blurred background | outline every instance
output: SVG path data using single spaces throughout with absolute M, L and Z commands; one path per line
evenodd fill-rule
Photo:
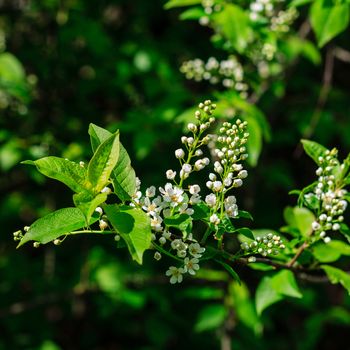
M 71 237 L 60 247 L 48 245 L 35 249 L 29 245 L 17 251 L 12 233 L 47 213 L 59 208 L 72 205 L 71 193 L 60 184 L 43 177 L 33 169 L 19 164 L 22 160 L 54 155 L 77 161 L 89 159 L 91 154 L 87 128 L 91 122 L 113 131 L 121 129 L 121 140 L 128 151 L 143 187 L 165 184 L 165 170 L 177 167 L 172 155 L 183 132 L 181 113 L 206 98 L 215 100 L 214 87 L 187 81 L 178 70 L 184 60 L 223 54 L 210 44 L 210 30 L 195 23 L 178 20 L 179 10 L 165 11 L 163 0 L 144 1 L 80 0 L 0 0 L 0 223 L 0 350 L 111 349 L 224 349 L 225 337 L 232 337 L 233 349 L 341 349 L 350 325 L 350 300 L 341 287 L 301 283 L 305 296 L 302 300 L 288 300 L 271 308 L 258 318 L 252 297 L 262 274 L 243 267 L 239 272 L 246 284 L 239 286 L 215 265 L 207 265 L 206 279 L 192 279 L 178 286 L 170 286 L 164 274 L 170 261 L 154 261 L 152 252 L 146 253 L 144 267 L 137 266 L 124 250 L 118 250 L 112 237 Z M 349 63 L 344 60 L 333 60 L 331 83 L 325 101 L 319 101 L 329 46 L 319 52 L 320 60 L 317 65 L 299 56 L 291 68 L 274 81 L 258 102 L 271 127 L 271 140 L 263 145 L 258 164 L 249 169 L 250 176 L 246 186 L 238 195 L 240 206 L 254 215 L 253 228 L 267 228 L 277 230 L 284 225 L 283 208 L 296 203 L 296 198 L 288 195 L 289 190 L 302 187 L 313 181 L 314 165 L 299 149 L 299 141 L 305 134 L 328 147 L 338 146 L 343 157 L 350 151 Z M 348 31 L 337 38 L 337 45 L 349 50 Z

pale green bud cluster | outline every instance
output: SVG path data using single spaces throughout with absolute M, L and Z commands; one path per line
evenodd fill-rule
M 190 80 L 201 81 L 207 81 L 212 84 L 222 84 L 225 88 L 234 89 L 240 93 L 242 98 L 247 96 L 248 85 L 243 81 L 244 75 L 242 66 L 234 55 L 230 55 L 227 60 L 218 61 L 215 57 L 210 57 L 207 62 L 197 58 L 193 60 L 185 61 L 180 68 L 180 71 L 185 74 L 186 78 Z
M 244 241 L 240 246 L 244 253 L 244 255 L 253 254 L 259 254 L 264 257 L 271 255 L 278 255 L 281 249 L 282 250 L 286 248 L 280 236 L 272 233 L 268 233 L 267 235 L 259 236 L 253 241 L 249 243 Z M 249 262 L 254 262 L 253 260 Z

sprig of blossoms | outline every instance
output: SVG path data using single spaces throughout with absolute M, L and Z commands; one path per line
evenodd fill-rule
M 225 87 L 234 89 L 239 92 L 243 98 L 247 97 L 248 85 L 243 81 L 244 75 L 242 66 L 234 55 L 231 55 L 225 60 L 220 61 L 213 57 L 211 57 L 205 62 L 198 58 L 193 60 L 185 61 L 180 68 L 180 71 L 185 74 L 186 78 L 190 80 L 192 79 L 196 81 L 208 81 L 213 85 L 220 83 Z
M 316 211 L 317 218 L 312 224 L 313 235 L 323 239 L 326 244 L 332 239 L 327 235 L 327 231 L 338 231 L 344 219 L 343 214 L 348 205 L 346 198 L 347 191 L 342 188 L 342 183 L 338 182 L 336 177 L 337 175 L 344 165 L 340 165 L 337 156 L 338 152 L 335 148 L 330 151 L 326 150 L 324 154 L 318 158 L 319 166 L 316 171 L 318 178 L 317 182 L 312 192 L 305 194 L 306 203 L 313 205 Z
M 175 155 L 179 162 L 180 167 L 180 171 L 169 169 L 166 172 L 166 176 L 169 181 L 164 186 L 157 189 L 153 186 L 147 188 L 144 194 L 140 191 L 140 181 L 137 180 L 136 192 L 132 199 L 131 205 L 140 207 L 150 218 L 151 227 L 153 232 L 152 238 L 155 247 L 160 247 L 162 251 L 166 250 L 167 254 L 172 256 L 182 262 L 182 267 L 171 266 L 165 274 L 170 277 L 170 283 L 180 283 L 182 280 L 182 275 L 186 273 L 194 275 L 199 268 L 199 260 L 205 250 L 193 237 L 191 232 L 183 231 L 181 237 L 174 233 L 173 228 L 167 224 L 167 218 L 174 217 L 185 214 L 190 219 L 194 212 L 193 206 L 201 202 L 200 187 L 198 184 L 190 184 L 185 189 L 184 182 L 190 177 L 191 173 L 203 170 L 210 162 L 209 158 L 203 156 L 202 146 L 207 145 L 212 138 L 207 132 L 210 126 L 214 123 L 215 119 L 212 114 L 216 107 L 209 99 L 204 102 L 199 104 L 199 108 L 195 113 L 196 123 L 189 123 L 187 126 L 190 136 L 181 136 L 181 142 L 184 146 L 176 150 Z M 161 259 L 161 253 L 157 252 L 154 257 L 157 260 Z
M 244 179 L 248 176 L 248 172 L 243 167 L 242 162 L 248 157 L 246 145 L 249 135 L 247 131 L 247 122 L 237 119 L 235 123 L 225 122 L 219 131 L 219 135 L 217 139 L 217 147 L 214 151 L 217 159 L 214 164 L 214 172 L 209 174 L 209 180 L 205 185 L 213 192 L 206 196 L 205 201 L 211 209 L 210 223 L 216 226 L 220 224 L 225 217 L 232 218 L 238 216 L 238 207 L 236 203 L 236 198 L 232 195 L 228 196 L 226 195 L 231 189 L 241 187 Z

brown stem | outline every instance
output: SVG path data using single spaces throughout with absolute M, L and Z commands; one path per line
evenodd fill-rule
M 286 265 L 288 267 L 292 267 L 295 263 L 299 257 L 308 246 L 308 242 L 305 241 L 299 248 L 295 255 Z

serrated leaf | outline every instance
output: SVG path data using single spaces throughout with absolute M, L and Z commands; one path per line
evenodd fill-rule
M 79 208 L 84 215 L 88 223 L 90 219 L 94 212 L 97 207 L 106 201 L 108 196 L 107 193 L 99 193 L 96 195 L 90 192 L 86 191 L 73 195 L 73 200 L 76 207 Z
M 123 201 L 129 200 L 136 191 L 136 175 L 134 170 L 131 165 L 131 161 L 129 156 L 126 150 L 120 142 L 119 155 L 117 164 L 113 170 L 111 176 L 115 192 L 119 198 Z M 112 135 L 109 131 L 102 128 L 94 124 L 90 124 L 89 131 L 92 147 L 94 151 L 97 148 L 99 144 L 103 142 L 107 139 Z
M 119 156 L 119 130 L 116 133 L 112 135 L 106 140 L 98 146 L 92 158 L 89 163 L 87 171 L 88 178 L 94 189 L 94 193 L 99 193 L 108 183 L 111 174 L 117 163 Z
M 321 267 L 326 273 L 331 283 L 334 284 L 340 283 L 348 292 L 350 296 L 350 275 L 346 272 L 332 266 L 326 265 L 321 265 Z
M 346 29 L 349 23 L 350 13 L 349 8 L 349 4 L 343 3 L 335 3 L 331 1 L 327 0 L 315 0 L 310 9 L 310 19 L 311 25 L 316 35 L 319 47 L 323 46 L 332 39 Z
M 177 7 L 181 7 L 194 5 L 201 4 L 202 0 L 169 0 L 164 6 L 165 9 L 169 9 Z
M 144 251 L 150 248 L 151 242 L 151 233 L 150 218 L 141 209 L 128 207 L 129 206 L 107 205 L 104 208 L 106 214 L 113 227 L 120 235 L 123 238 L 127 245 L 132 258 L 140 264 L 142 264 L 142 260 Z
M 135 171 L 132 167 L 130 158 L 125 148 L 120 143 L 120 150 L 118 162 L 115 168 L 112 173 L 112 179 L 115 191 L 119 198 L 123 201 L 129 200 L 134 193 L 135 195 L 136 189 L 136 176 Z
M 92 123 L 90 123 L 89 126 L 88 132 L 90 136 L 91 147 L 92 147 L 93 152 L 95 152 L 99 145 L 105 141 L 110 137 L 112 136 L 112 133 L 107 130 Z
M 56 211 L 36 220 L 30 227 L 29 231 L 27 232 L 21 240 L 18 246 L 19 247 L 31 240 L 39 242 L 43 244 L 47 243 L 61 236 L 69 233 L 73 231 L 81 228 L 85 226 L 85 218 L 81 211 L 77 208 L 64 208 Z M 94 217 L 90 220 L 89 225 L 97 221 L 99 217 Z
M 324 154 L 327 150 L 328 149 L 318 143 L 313 141 L 303 139 L 301 142 L 306 153 L 314 160 L 317 165 L 320 165 L 319 158 L 320 157 L 324 155 Z
M 59 181 L 63 183 L 75 192 L 80 192 L 85 190 L 89 188 L 89 184 L 86 179 L 87 175 L 86 169 L 82 167 L 78 164 L 69 160 L 57 157 L 49 156 L 50 157 L 45 157 L 35 161 L 24 161 L 20 163 L 24 164 L 35 165 L 39 172 L 48 177 Z
M 274 275 L 271 279 L 271 285 L 274 290 L 278 293 L 283 295 L 292 297 L 296 298 L 300 298 L 302 297 L 302 293 L 300 291 L 294 276 L 293 272 L 289 270 L 282 270 Z

